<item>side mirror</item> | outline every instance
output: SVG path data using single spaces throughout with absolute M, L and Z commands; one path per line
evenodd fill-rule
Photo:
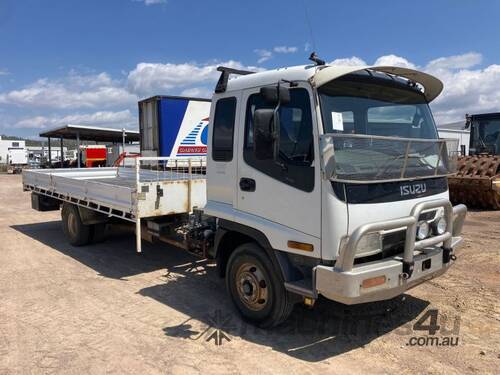
M 254 111 L 253 124 L 253 139 L 254 155 L 257 160 L 268 160 L 274 158 L 274 143 L 275 141 L 273 132 L 274 124 L 274 109 L 258 109 Z
M 290 92 L 289 88 L 279 85 L 274 85 L 272 86 L 265 86 L 260 89 L 260 93 L 266 102 L 271 105 L 277 106 L 278 104 L 285 105 L 290 102 Z

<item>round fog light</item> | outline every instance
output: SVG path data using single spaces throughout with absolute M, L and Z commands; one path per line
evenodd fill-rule
M 429 234 L 429 225 L 427 222 L 423 221 L 418 223 L 417 232 L 417 234 L 416 235 L 418 240 L 423 240 L 427 238 Z
M 435 224 L 435 230 L 438 235 L 441 235 L 445 233 L 447 226 L 447 225 L 446 221 L 444 217 L 441 217 Z

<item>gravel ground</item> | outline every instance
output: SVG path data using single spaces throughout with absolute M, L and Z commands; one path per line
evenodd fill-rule
M 465 227 L 466 244 L 458 252 L 458 261 L 447 274 L 412 290 L 401 298 L 390 301 L 351 307 L 320 299 L 312 311 L 299 305 L 286 325 L 270 331 L 256 329 L 243 323 L 233 309 L 225 290 L 223 281 L 216 276 L 214 266 L 169 246 L 144 244 L 144 254 L 135 255 L 133 235 L 116 231 L 102 244 L 77 248 L 67 245 L 62 233 L 59 212 L 37 212 L 30 209 L 30 193 L 22 193 L 20 176 L 0 175 L 0 374 L 35 373 L 95 374 L 162 373 L 187 374 L 203 372 L 222 373 L 369 373 L 497 373 L 500 366 L 500 212 L 470 212 Z M 438 331 L 430 337 L 428 330 L 432 315 L 437 317 Z M 415 330 L 414 324 L 426 316 L 430 317 Z

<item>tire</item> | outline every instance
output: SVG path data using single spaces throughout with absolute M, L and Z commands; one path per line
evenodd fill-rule
M 278 325 L 286 320 L 292 312 L 294 305 L 291 294 L 284 289 L 284 284 L 274 266 L 264 250 L 254 243 L 247 243 L 241 245 L 234 250 L 229 259 L 226 270 L 226 286 L 234 304 L 244 319 L 262 328 L 270 328 Z
M 94 224 L 90 226 L 90 232 L 91 230 L 90 236 L 92 244 L 93 243 L 99 243 L 103 242 L 106 238 L 106 223 L 101 223 L 97 224 Z
M 81 220 L 79 212 L 77 206 L 73 205 L 74 204 L 63 203 L 63 205 L 61 213 L 62 217 L 63 231 L 68 239 L 70 244 L 74 246 L 81 246 L 85 245 L 89 243 L 91 239 L 91 230 L 90 226 L 83 224 Z

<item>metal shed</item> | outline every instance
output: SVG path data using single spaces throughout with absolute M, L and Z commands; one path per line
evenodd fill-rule
M 140 135 L 139 131 L 111 128 L 100 127 L 68 124 L 64 126 L 45 131 L 39 134 L 40 137 L 48 138 L 49 161 L 51 158 L 51 146 L 50 142 L 51 138 L 59 138 L 61 150 L 63 149 L 63 139 L 73 139 L 77 141 L 77 157 L 78 167 L 80 167 L 80 141 L 90 141 L 112 143 L 127 143 L 138 142 L 140 139 Z M 61 157 L 61 166 L 63 161 L 64 156 Z

